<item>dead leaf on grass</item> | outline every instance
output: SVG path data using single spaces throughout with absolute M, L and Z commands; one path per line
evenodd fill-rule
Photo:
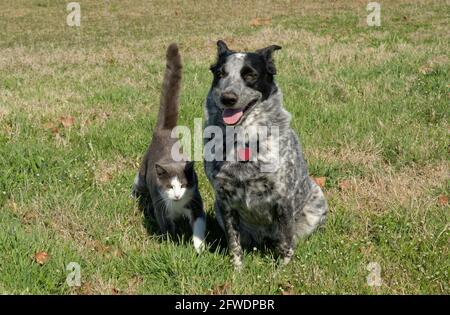
M 39 252 L 37 252 L 34 257 L 36 262 L 40 265 L 42 265 L 46 263 L 49 259 L 50 257 L 47 252 L 41 251 Z
M 60 119 L 61 124 L 65 127 L 63 128 L 68 128 L 72 127 L 75 121 L 75 118 L 69 115 L 67 116 L 61 116 Z
M 312 178 L 319 187 L 324 188 L 326 183 L 326 177 L 322 176 L 323 177 L 312 177 Z

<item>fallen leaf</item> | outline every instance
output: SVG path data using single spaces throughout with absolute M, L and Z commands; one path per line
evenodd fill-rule
M 312 177 L 312 178 L 319 187 L 324 188 L 326 181 L 326 177 Z
M 250 26 L 255 27 L 259 26 L 260 24 L 259 19 L 257 18 L 255 18 L 250 21 Z
M 262 25 L 269 25 L 271 21 L 271 19 L 269 18 L 253 18 L 250 22 L 250 26 L 255 27 Z
M 231 285 L 227 282 L 223 283 L 225 284 L 218 285 L 214 287 L 211 291 L 211 295 L 221 295 L 228 294 L 228 292 L 231 287 Z
M 86 282 L 82 284 L 81 288 L 77 288 L 81 294 L 86 295 L 94 294 L 92 293 L 94 292 L 92 284 L 90 282 Z
M 60 131 L 58 127 L 53 127 L 51 130 L 52 134 L 56 136 L 57 135 L 59 135 Z
M 426 65 L 419 67 L 419 72 L 425 75 L 428 74 L 432 73 L 434 69 L 431 67 L 427 65 Z
M 295 294 L 293 288 L 294 290 L 294 286 L 292 284 L 288 283 L 284 284 L 281 284 L 279 288 L 281 292 L 281 295 L 293 295 Z
M 61 116 L 60 119 L 61 122 L 64 127 L 65 128 L 69 128 L 74 124 L 75 120 L 75 118 L 69 115 L 70 116 Z
M 440 206 L 444 206 L 448 204 L 449 198 L 449 197 L 445 195 L 441 195 L 438 197 L 438 201 Z
M 49 257 L 48 253 L 41 251 L 42 252 L 37 252 L 34 257 L 36 262 L 41 265 L 45 264 L 48 261 Z
M 348 180 L 344 180 L 339 183 L 339 188 L 342 190 L 348 190 L 346 189 L 350 188 L 350 181 Z

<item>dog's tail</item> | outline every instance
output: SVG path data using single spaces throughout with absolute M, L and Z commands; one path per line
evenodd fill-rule
M 160 101 L 160 106 L 157 124 L 157 128 L 162 129 L 173 129 L 177 124 L 178 116 L 179 98 L 182 75 L 182 69 L 181 58 L 178 47 L 176 43 L 173 43 L 168 46 L 166 54 L 166 66 Z

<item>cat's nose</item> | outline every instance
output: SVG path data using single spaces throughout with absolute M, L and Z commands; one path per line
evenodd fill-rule
M 174 194 L 174 198 L 177 200 L 179 200 L 181 196 L 180 194 Z

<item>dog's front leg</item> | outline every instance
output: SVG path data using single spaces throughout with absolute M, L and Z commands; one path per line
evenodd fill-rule
M 228 204 L 223 204 L 223 213 L 224 225 L 227 237 L 228 245 L 230 253 L 232 258 L 232 262 L 236 270 L 240 270 L 242 266 L 242 261 L 243 253 L 240 241 L 239 226 L 239 216 L 237 211 L 231 208 Z
M 289 206 L 279 206 L 279 220 L 280 236 L 278 244 L 277 249 L 282 259 L 282 264 L 287 265 L 291 260 L 294 254 L 295 241 L 294 232 L 294 225 L 295 221 L 294 219 L 293 212 Z

